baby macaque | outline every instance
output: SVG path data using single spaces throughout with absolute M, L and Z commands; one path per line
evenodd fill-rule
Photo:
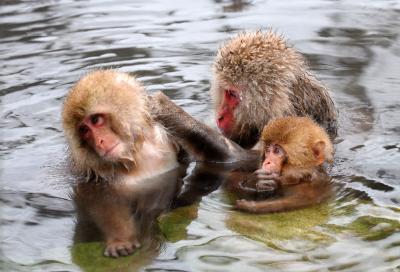
M 326 173 L 323 166 L 324 162 L 332 162 L 333 156 L 333 149 L 332 144 L 326 132 L 313 121 L 306 117 L 286 117 L 273 120 L 263 129 L 261 139 L 263 144 L 262 155 L 262 162 L 260 168 L 247 180 L 239 184 L 237 191 L 243 195 L 277 194 L 276 198 L 262 200 L 258 201 L 244 200 L 239 200 L 235 203 L 237 209 L 254 213 L 263 213 L 276 212 L 294 209 L 307 206 L 318 203 L 326 199 L 330 194 L 330 178 Z
M 246 148 L 252 148 L 260 138 L 261 129 L 271 120 L 287 116 L 308 116 L 326 129 L 332 138 L 336 137 L 337 127 L 337 112 L 327 89 L 311 74 L 304 58 L 297 50 L 292 47 L 280 36 L 272 32 L 257 31 L 253 33 L 243 33 L 236 36 L 224 44 L 219 50 L 213 66 L 213 79 L 210 91 L 213 98 L 216 115 L 217 126 L 225 136 Z

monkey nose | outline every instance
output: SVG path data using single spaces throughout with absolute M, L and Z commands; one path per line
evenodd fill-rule
M 97 140 L 95 144 L 97 149 L 98 149 L 102 150 L 104 147 L 104 140 L 102 139 L 98 139 L 100 140 Z
M 262 164 L 262 168 L 265 170 L 269 170 L 271 167 L 271 162 L 267 161 Z

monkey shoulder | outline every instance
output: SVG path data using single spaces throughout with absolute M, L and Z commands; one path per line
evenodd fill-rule
M 135 162 L 136 164 L 135 169 L 127 174 L 121 177 L 125 183 L 134 184 L 141 181 L 141 180 L 157 176 L 176 168 L 179 167 L 178 158 L 178 148 L 174 142 L 174 141 L 169 138 L 167 133 L 160 124 L 155 124 L 150 138 L 145 140 Z

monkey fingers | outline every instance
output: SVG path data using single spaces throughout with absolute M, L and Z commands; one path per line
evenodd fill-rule
M 260 180 L 256 183 L 256 187 L 257 191 L 273 191 L 277 189 L 278 188 L 278 184 L 275 180 L 271 180 L 263 179 L 264 180 Z
M 256 170 L 255 173 L 257 179 L 256 186 L 257 189 L 266 190 L 264 189 L 269 188 L 272 190 L 278 189 L 280 181 L 280 177 L 279 174 L 275 173 L 268 172 L 261 168 L 261 169 Z
M 256 174 L 258 179 L 261 180 L 277 180 L 279 178 L 279 174 L 277 173 L 267 171 L 261 168 L 261 169 L 256 170 L 255 173 Z
M 120 256 L 126 256 L 131 254 L 135 251 L 133 250 L 141 246 L 139 242 L 135 239 L 136 240 L 132 242 L 130 241 L 118 241 L 108 242 L 104 253 L 105 256 L 110 257 L 118 258 Z

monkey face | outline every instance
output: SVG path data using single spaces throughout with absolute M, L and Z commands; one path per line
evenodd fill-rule
M 287 155 L 284 149 L 278 144 L 274 143 L 275 144 L 266 144 L 264 151 L 262 167 L 260 167 L 268 173 L 275 174 L 280 174 L 285 163 L 287 159 Z
M 118 159 L 123 153 L 124 149 L 124 145 L 119 136 L 113 132 L 110 125 L 110 121 L 108 115 L 100 113 L 96 113 L 85 117 L 83 121 L 78 125 L 78 131 L 80 139 L 97 153 L 97 155 L 105 160 L 114 161 Z
M 229 86 L 229 87 L 221 89 L 222 97 L 220 105 L 217 107 L 216 116 L 217 125 L 220 130 L 225 136 L 229 137 L 231 134 L 235 124 L 235 111 L 237 107 L 241 101 L 241 94 L 238 88 L 233 86 Z

